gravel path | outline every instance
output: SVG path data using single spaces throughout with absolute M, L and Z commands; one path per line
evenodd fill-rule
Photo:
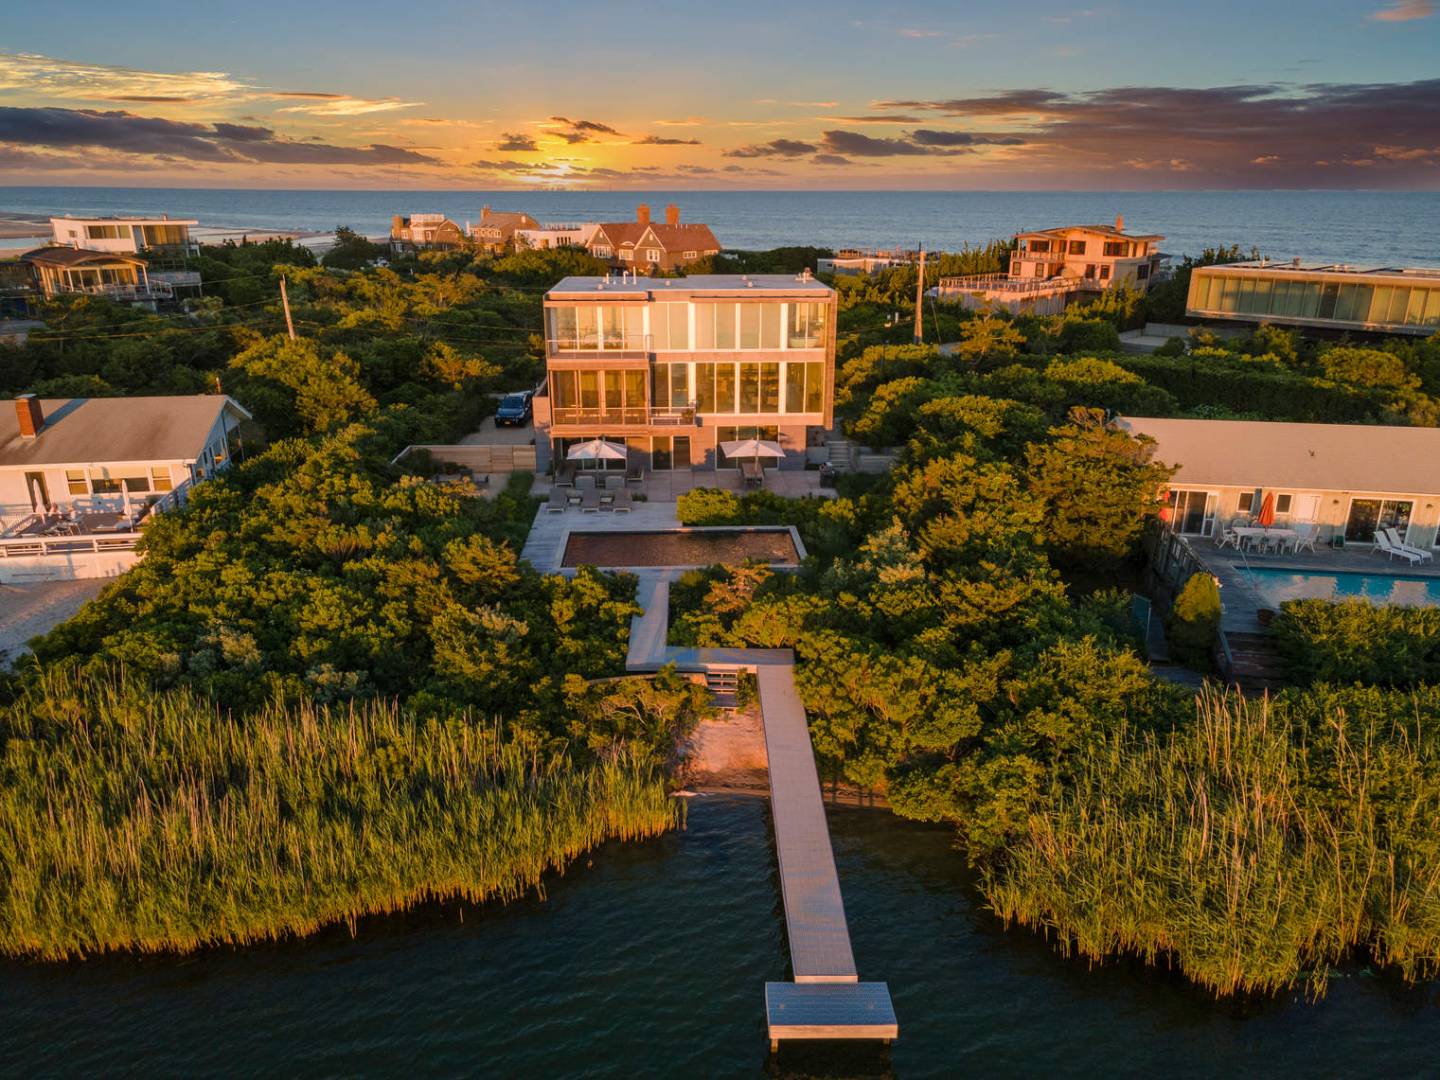
M 0 584 L 0 666 L 7 665 L 25 651 L 28 642 L 74 615 L 86 602 L 98 594 L 111 578 L 48 582 L 20 585 Z

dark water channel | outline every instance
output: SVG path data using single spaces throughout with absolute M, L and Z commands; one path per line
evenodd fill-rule
M 1325 1001 L 1283 1000 L 1239 1007 L 1215 1003 L 1174 976 L 1127 963 L 1098 968 L 1062 959 L 1032 934 L 1003 931 L 976 903 L 947 830 L 906 824 L 878 811 L 833 809 L 832 831 L 861 976 L 889 980 L 902 1032 L 893 1050 L 844 1055 L 802 1047 L 769 1059 L 763 1024 L 762 983 L 787 976 L 783 926 L 766 803 L 758 798 L 710 797 L 691 801 L 688 830 L 647 844 L 608 846 L 549 883 L 546 895 L 504 907 L 432 909 L 362 922 L 356 939 L 340 928 L 300 942 L 174 958 L 114 959 L 64 965 L 0 963 L 0 1075 L 489 1076 L 1040 1075 L 1045 1076 L 1435 1076 L 1440 1070 L 1440 992 L 1354 971 L 1334 980 Z

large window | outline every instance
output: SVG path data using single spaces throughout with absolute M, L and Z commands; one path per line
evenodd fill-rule
M 788 344 L 790 348 L 819 348 L 824 346 L 826 338 L 826 323 L 828 312 L 828 304 L 813 302 L 798 302 L 790 304 L 789 311 Z
M 1170 528 L 1183 534 L 1192 535 L 1210 535 L 1213 528 L 1216 497 L 1213 493 L 1197 490 L 1171 489 L 1168 499 Z
M 1350 542 L 1365 543 L 1374 542 L 1376 530 L 1393 527 L 1403 541 L 1406 537 L 1413 507 L 1411 501 L 1364 499 L 1352 499 L 1345 527 L 1345 539 Z
M 1082 255 L 1086 254 L 1087 242 L 1083 240 L 1072 240 L 1068 242 L 1067 253 L 1071 255 Z
M 690 347 L 689 332 L 689 304 L 668 302 L 652 304 L 650 308 L 651 333 L 654 350 L 686 350 Z
M 645 346 L 643 327 L 644 311 L 641 305 L 588 304 L 556 306 L 547 309 L 547 333 L 555 348 L 577 350 L 642 350 Z
M 552 370 L 550 376 L 553 422 L 560 424 L 605 421 L 617 423 L 644 423 L 646 419 L 646 373 L 642 370 L 592 371 Z
M 1122 257 L 1126 255 L 1126 242 L 1108 241 L 1103 243 L 1103 255 L 1107 257 Z
M 1390 326 L 1440 327 L 1440 285 L 1384 285 L 1314 280 L 1276 279 L 1235 275 L 1195 274 L 1188 306 L 1197 311 L 1361 323 Z
M 118 225 L 86 225 L 87 238 L 93 240 L 104 239 L 113 240 L 130 239 L 130 227 Z

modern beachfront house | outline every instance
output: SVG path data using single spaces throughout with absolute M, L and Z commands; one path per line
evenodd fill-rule
M 171 219 L 167 217 L 107 217 L 79 218 L 67 216 L 50 219 L 53 244 L 62 246 L 113 253 L 137 255 L 147 252 L 176 251 L 186 256 L 199 254 L 199 243 L 190 235 L 190 227 L 199 224 L 196 219 Z
M 823 273 L 868 276 L 881 271 L 917 263 L 920 252 L 911 250 L 866 250 L 846 248 L 838 250 L 834 256 L 817 257 L 816 272 Z
M 936 296 L 974 308 L 986 307 L 1018 313 L 1052 314 L 1061 310 L 1074 299 L 1121 287 L 1144 293 L 1155 279 L 1168 256 L 1159 251 L 1162 235 L 1126 233 L 1123 218 L 1117 216 L 1114 225 L 1080 225 L 1017 233 L 1007 274 L 941 278 Z
M 238 425 L 251 414 L 226 395 L 159 397 L 42 399 L 26 395 L 0 402 L 0 582 L 109 576 L 134 565 L 140 527 L 149 516 L 183 502 L 190 487 L 226 468 L 239 448 Z
M 1420 548 L 1440 547 L 1440 428 L 1120 417 L 1116 425 L 1132 434 L 1154 439 L 1156 461 L 1178 466 L 1166 494 L 1168 527 L 1188 537 L 1211 537 L 1237 520 L 1258 515 L 1268 496 L 1272 496 L 1276 527 L 1313 526 L 1317 543 L 1373 544 L 1377 528 L 1395 528 L 1403 541 Z
M 102 296 L 111 300 L 153 307 L 155 303 L 186 295 L 198 295 L 202 283 L 200 272 L 186 268 L 185 260 L 199 254 L 199 243 L 190 234 L 190 227 L 199 224 L 195 219 L 172 219 L 168 217 L 83 217 L 51 217 L 52 244 L 21 256 L 32 267 L 44 298 L 77 293 Z
M 680 224 L 680 208 L 673 204 L 666 206 L 664 222 L 652 221 L 649 205 L 640 204 L 634 221 L 598 223 L 587 244 L 591 254 L 620 270 L 644 274 L 671 271 L 719 253 L 720 245 L 709 226 L 702 224 Z
M 1440 331 L 1440 268 L 1359 267 L 1346 264 L 1307 264 L 1298 258 L 1288 262 L 1262 260 L 1198 267 L 1192 272 L 1185 313 L 1191 317 L 1239 323 L 1269 323 L 1329 331 L 1429 335 Z
M 733 468 L 720 444 L 750 438 L 777 442 L 786 455 L 777 463 L 781 469 L 803 469 L 812 433 L 831 426 L 834 382 L 836 293 L 807 272 L 799 275 L 700 275 L 674 279 L 650 279 L 628 275 L 565 278 L 545 295 L 547 378 L 534 403 L 538 468 L 566 459 L 570 446 L 598 438 L 627 446 L 628 467 L 661 470 Z

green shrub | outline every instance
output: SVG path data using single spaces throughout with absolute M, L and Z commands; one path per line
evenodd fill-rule
M 1219 627 L 1221 613 L 1219 591 L 1215 579 L 1209 573 L 1194 573 L 1184 585 L 1167 615 L 1168 639 L 1175 659 L 1186 665 L 1208 670 Z
M 1295 682 L 1361 683 L 1400 687 L 1440 682 L 1440 609 L 1426 607 L 1378 606 L 1358 598 L 1343 601 L 1301 600 L 1285 602 L 1273 624 L 1277 646 Z
M 1151 353 L 1155 356 L 1176 357 L 1185 356 L 1187 349 L 1185 339 L 1178 337 L 1170 337 Z
M 733 524 L 739 521 L 741 513 L 740 502 L 736 495 L 726 490 L 713 488 L 696 488 L 681 495 L 677 501 L 677 515 L 681 523 L 688 526 Z

